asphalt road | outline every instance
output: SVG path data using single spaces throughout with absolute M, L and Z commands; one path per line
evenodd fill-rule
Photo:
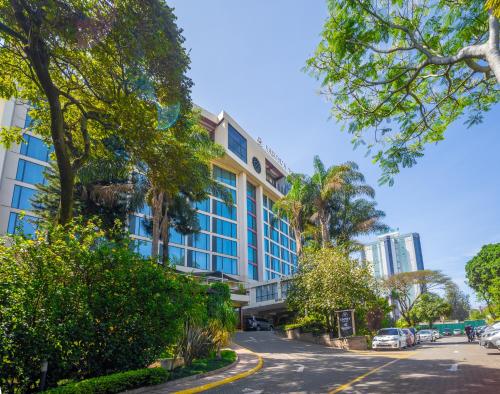
M 500 393 L 500 353 L 497 349 L 487 350 L 476 344 L 467 344 L 465 337 L 442 338 L 435 343 L 424 344 L 410 350 L 371 352 L 349 352 L 331 349 L 308 343 L 283 339 L 270 332 L 241 332 L 236 335 L 235 342 L 260 354 L 264 359 L 264 367 L 257 373 L 244 379 L 213 389 L 210 393 L 242 393 L 250 394 L 273 393 L 333 393 L 405 393 Z

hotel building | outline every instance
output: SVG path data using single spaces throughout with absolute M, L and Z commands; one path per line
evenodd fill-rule
M 178 270 L 198 274 L 216 272 L 252 287 L 264 281 L 274 280 L 291 275 L 297 266 L 296 246 L 292 232 L 286 219 L 276 217 L 272 210 L 274 202 L 285 194 L 288 186 L 285 180 L 288 171 L 285 165 L 273 151 L 251 137 L 231 116 L 224 111 L 217 115 L 202 110 L 201 123 L 208 131 L 214 141 L 226 149 L 224 157 L 213 162 L 213 177 L 232 194 L 234 205 L 228 206 L 216 195 L 196 204 L 201 231 L 197 234 L 184 236 L 172 229 L 170 237 L 169 253 Z M 51 148 L 29 130 L 30 121 L 26 105 L 11 101 L 0 101 L 0 126 L 7 127 L 15 126 L 23 129 L 23 142 L 8 149 L 0 147 L 0 235 L 11 233 L 21 230 L 27 233 L 33 232 L 36 218 L 32 211 L 32 198 L 37 191 L 36 185 L 45 183 L 44 171 L 48 164 Z M 130 215 L 128 225 L 138 253 L 147 256 L 151 251 L 151 244 L 145 224 L 151 210 L 146 205 L 141 212 Z

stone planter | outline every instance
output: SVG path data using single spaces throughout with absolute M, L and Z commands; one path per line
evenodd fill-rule
M 330 338 L 329 334 L 325 333 L 325 334 L 314 335 L 311 333 L 305 333 L 301 332 L 300 328 L 285 331 L 285 336 L 289 339 L 293 339 L 308 342 L 339 349 L 350 350 L 367 350 L 367 342 L 366 337 L 362 336 L 358 336 L 345 338 Z
M 184 361 L 183 357 L 178 357 L 175 359 L 171 358 L 161 359 L 160 360 L 161 367 L 169 371 L 170 371 L 178 367 L 184 366 Z

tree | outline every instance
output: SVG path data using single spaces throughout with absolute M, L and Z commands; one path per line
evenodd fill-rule
M 486 0 L 485 8 L 486 10 L 490 10 L 493 14 L 493 15 L 497 17 L 497 18 L 500 17 L 500 0 Z
M 444 318 L 450 315 L 452 309 L 450 304 L 437 295 L 432 293 L 424 293 L 415 304 L 412 310 L 413 320 L 416 322 L 428 322 L 431 328 L 433 322 L 440 318 Z
M 287 177 L 287 180 L 291 186 L 289 192 L 275 203 L 273 208 L 278 216 L 287 218 L 295 237 L 297 255 L 300 256 L 302 251 L 303 244 L 308 221 L 311 215 L 311 208 L 309 202 L 309 194 L 310 190 L 308 186 L 309 179 L 304 174 L 292 174 Z
M 317 249 L 309 248 L 304 249 L 296 275 L 291 280 L 291 285 L 287 297 L 287 302 L 290 308 L 296 311 L 302 316 L 313 314 L 319 315 L 323 317 L 329 330 L 334 330 L 334 311 L 344 309 L 363 309 L 371 302 L 377 298 L 376 283 L 370 268 L 367 264 L 350 258 L 345 252 L 333 247 Z
M 450 305 L 451 309 L 450 318 L 461 321 L 465 320 L 469 315 L 471 311 L 469 296 L 459 289 L 459 287 L 454 283 L 452 283 L 446 287 L 445 296 L 446 302 Z
M 387 231 L 388 227 L 380 221 L 386 215 L 383 211 L 376 209 L 376 202 L 363 198 L 365 196 L 372 199 L 376 196 L 374 189 L 365 183 L 364 175 L 358 171 L 357 163 L 351 162 L 343 164 L 346 168 L 342 176 L 343 184 L 332 195 L 329 204 L 330 216 L 330 238 L 334 241 L 336 245 L 340 245 L 350 248 L 354 243 L 355 237 L 368 234 L 379 231 Z
M 325 23 L 321 41 L 314 56 L 307 63 L 307 69 L 322 82 L 324 92 L 332 103 L 332 112 L 338 121 L 348 121 L 348 131 L 353 134 L 354 146 L 367 145 L 369 154 L 376 148 L 372 158 L 383 168 L 382 183 L 393 183 L 393 176 L 400 171 L 400 167 L 411 167 L 423 154 L 425 145 L 443 140 L 445 131 L 451 123 L 463 115 L 467 115 L 466 123 L 470 126 L 482 121 L 482 113 L 489 110 L 500 98 L 499 84 L 500 80 L 499 22 L 496 16 L 486 11 L 482 0 L 328 0 L 329 16 Z M 366 131 L 374 132 L 373 137 Z M 491 5 L 499 3 L 492 0 Z
M 164 118 L 169 118 L 169 108 L 179 109 L 179 123 L 192 110 L 189 95 L 191 83 L 185 74 L 189 66 L 189 59 L 182 46 L 183 40 L 180 29 L 176 26 L 173 11 L 161 0 L 82 1 L 62 0 L 42 2 L 27 2 L 20 0 L 1 0 L 0 5 L 0 32 L 2 67 L 0 71 L 0 96 L 24 101 L 32 106 L 30 113 L 36 120 L 33 129 L 53 145 L 59 173 L 61 194 L 58 222 L 65 224 L 72 218 L 75 175 L 103 140 L 113 134 L 122 138 L 130 152 L 141 158 L 143 146 L 150 144 L 161 128 L 168 127 Z M 20 138 L 19 130 L 4 130 L 4 139 L 11 141 Z
M 311 220 L 317 224 L 319 228 L 321 236 L 321 242 L 323 247 L 331 245 L 330 228 L 331 212 L 329 208 L 330 200 L 334 192 L 339 190 L 344 183 L 344 175 L 349 169 L 349 165 L 344 165 L 332 166 L 327 169 L 324 165 L 319 156 L 315 156 L 313 160 L 314 172 L 308 183 L 309 195 L 310 202 L 313 212 Z
M 397 302 L 398 309 L 403 319 L 407 322 L 409 326 L 413 326 L 412 310 L 415 305 L 425 293 L 434 290 L 444 289 L 450 282 L 450 278 L 439 271 L 425 270 L 405 272 L 394 274 L 384 279 L 383 286 L 393 300 Z
M 39 230 L 33 239 L 16 236 L 0 241 L 0 327 L 2 331 L 0 338 L 0 386 L 9 393 L 38 391 L 41 361 L 48 360 L 48 386 L 54 386 L 62 379 L 80 379 L 114 372 L 148 367 L 167 346 L 175 344 L 181 333 L 183 314 L 188 305 L 197 300 L 180 284 L 183 277 L 135 254 L 129 248 L 129 240 L 124 233 L 107 238 L 98 222 L 81 223 L 80 219 L 63 226 L 50 226 Z M 118 225 L 114 230 L 121 233 L 123 229 Z
M 493 318 L 497 316 L 495 308 L 498 308 L 500 304 L 500 243 L 484 245 L 481 249 L 480 252 L 466 264 L 466 275 L 468 284 L 477 294 L 480 299 L 485 301 Z

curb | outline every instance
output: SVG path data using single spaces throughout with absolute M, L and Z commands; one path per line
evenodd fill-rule
M 242 379 L 253 374 L 262 369 L 263 365 L 263 358 L 258 354 L 253 352 L 246 348 L 243 348 L 254 354 L 258 357 L 258 362 L 256 366 L 251 369 L 230 377 L 221 380 L 196 387 L 176 392 L 176 394 L 188 394 L 197 393 L 211 389 L 229 383 Z M 193 377 L 193 378 L 197 378 L 201 376 L 201 374 Z M 220 370 L 215 371 L 210 372 L 224 372 Z
M 171 380 L 167 382 L 183 383 L 214 375 L 218 373 L 221 373 L 226 371 L 230 369 L 235 366 L 238 362 L 240 358 L 236 355 L 237 356 L 235 361 L 234 361 L 230 364 L 215 370 L 210 371 L 177 379 Z

